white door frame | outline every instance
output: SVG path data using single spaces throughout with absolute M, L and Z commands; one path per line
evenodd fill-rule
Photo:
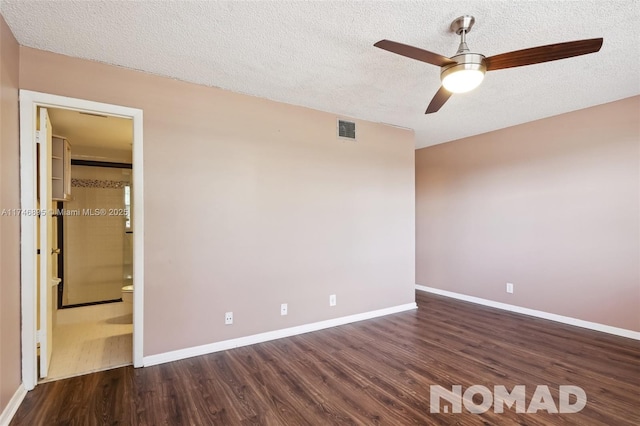
M 37 383 L 37 332 L 36 285 L 37 258 L 36 223 L 36 175 L 37 171 L 36 156 L 36 137 L 35 128 L 37 107 L 62 108 L 132 119 L 133 123 L 133 219 L 134 239 L 133 268 L 134 292 L 133 339 L 133 367 L 143 367 L 143 361 L 144 233 L 143 168 L 143 111 L 139 109 L 72 98 L 25 90 L 20 90 L 20 166 L 21 228 L 21 298 L 22 320 L 22 379 L 24 387 L 28 390 L 33 389 Z

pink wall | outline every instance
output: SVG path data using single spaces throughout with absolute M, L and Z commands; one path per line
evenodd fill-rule
M 20 218 L 16 216 L 0 216 L 0 414 L 21 384 L 20 331 Z M 18 87 L 19 47 L 8 26 L 0 14 L 0 210 L 19 208 L 19 152 Z
M 640 332 L 640 207 L 639 161 L 640 157 L 640 96 L 615 102 L 565 114 L 416 151 L 417 234 L 416 241 L 416 272 L 418 284 Z M 514 294 L 505 293 L 506 281 L 516 284 Z
M 336 138 L 336 115 L 155 76 L 108 65 L 21 47 L 20 66 L 20 88 L 144 109 L 145 272 L 144 355 L 149 355 L 413 302 L 415 277 L 415 214 L 414 139 L 413 132 L 358 120 L 358 142 L 345 142 Z M 224 326 L 224 311 L 234 311 L 234 326 Z M 327 301 L 330 293 L 337 293 L 338 305 L 331 309 Z M 279 315 L 280 303 L 289 303 L 289 316 Z

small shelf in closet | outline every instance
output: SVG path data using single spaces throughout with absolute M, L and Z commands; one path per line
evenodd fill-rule
M 53 135 L 52 138 L 51 172 L 52 180 L 52 201 L 71 201 L 71 150 L 69 141 L 64 137 Z

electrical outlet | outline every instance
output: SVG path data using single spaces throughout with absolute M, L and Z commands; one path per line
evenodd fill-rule
M 512 294 L 514 293 L 514 284 L 512 283 L 506 283 L 506 292 Z
M 337 302 L 336 296 L 337 295 L 333 294 L 329 296 L 329 305 L 332 306 L 336 306 Z
M 225 323 L 226 325 L 230 325 L 233 324 L 233 312 L 226 312 L 225 315 Z
M 288 305 L 286 303 L 282 303 L 284 304 L 281 304 L 281 316 L 286 316 L 288 313 Z

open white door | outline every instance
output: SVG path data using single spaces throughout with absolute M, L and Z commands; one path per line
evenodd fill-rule
M 39 175 L 39 187 L 38 202 L 41 213 L 39 220 L 39 281 L 39 293 L 40 297 L 39 316 L 39 329 L 38 334 L 40 345 L 40 378 L 47 377 L 52 353 L 53 327 L 52 287 L 53 273 L 52 251 L 53 231 L 53 214 L 51 192 L 52 184 L 52 159 L 51 155 L 52 139 L 52 129 L 47 110 L 41 107 L 39 111 L 39 131 L 38 135 L 39 153 L 38 171 Z

